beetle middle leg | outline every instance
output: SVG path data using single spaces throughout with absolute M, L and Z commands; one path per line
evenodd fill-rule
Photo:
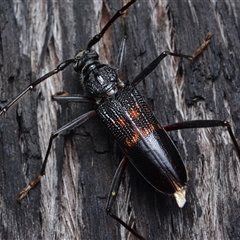
M 21 191 L 20 190 L 19 196 L 17 200 L 19 202 L 21 202 L 22 199 L 27 196 L 28 192 L 36 186 L 40 181 L 43 175 L 44 176 L 45 175 L 45 171 L 48 158 L 51 148 L 53 140 L 59 135 L 63 135 L 67 132 L 79 126 L 91 118 L 95 117 L 96 116 L 96 112 L 97 111 L 93 110 L 82 115 L 68 123 L 59 129 L 54 133 L 51 136 L 49 140 L 49 142 L 47 150 L 42 166 L 40 174 Z
M 69 94 L 68 92 L 64 91 L 63 92 L 59 92 L 52 96 L 52 100 L 62 103 L 73 102 L 85 103 L 89 103 L 93 102 L 94 103 L 96 102 L 94 98 L 85 96 L 78 94 Z

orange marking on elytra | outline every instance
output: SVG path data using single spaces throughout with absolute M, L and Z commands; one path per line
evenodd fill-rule
M 126 126 L 126 119 L 124 117 L 120 116 L 117 121 L 119 123 L 120 127 L 122 127 Z
M 142 129 L 141 128 L 141 133 L 145 135 L 147 135 L 151 133 L 152 133 L 155 128 L 153 124 L 149 124 L 148 126 Z
M 139 118 L 140 113 L 136 110 L 132 109 L 130 110 L 128 111 L 130 112 L 128 112 L 131 117 L 135 119 Z
M 128 112 L 131 117 L 135 119 L 139 118 L 140 114 L 139 110 L 138 112 L 139 106 L 138 104 L 135 104 L 134 108 L 130 109 Z
M 139 133 L 136 131 L 134 131 L 133 136 L 132 135 L 129 139 L 129 137 L 125 139 L 125 141 L 128 146 L 129 147 L 134 146 L 132 145 L 136 144 L 139 139 Z
M 150 128 L 152 132 L 155 128 L 153 124 L 149 124 L 149 128 Z

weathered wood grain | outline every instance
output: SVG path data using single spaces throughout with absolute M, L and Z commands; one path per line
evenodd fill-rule
M 69 134 L 56 140 L 47 166 L 46 175 L 38 185 L 21 204 L 16 203 L 17 193 L 39 173 L 50 134 L 68 121 L 93 108 L 92 104 L 81 104 L 59 105 L 52 102 L 51 95 L 63 89 L 73 93 L 82 92 L 77 75 L 70 66 L 66 71 L 46 81 L 0 118 L 0 239 L 135 239 L 130 233 L 105 214 L 107 196 L 114 172 L 122 156 L 121 152 L 103 127 L 99 119 L 93 119 Z M 144 1 L 138 0 L 129 10 L 126 23 L 127 49 L 124 73 L 129 82 L 149 63 L 164 50 L 192 54 L 210 30 L 214 34 L 211 45 L 193 63 L 168 56 L 153 73 L 142 83 L 138 87 L 160 121 L 164 125 L 180 121 L 196 119 L 227 119 L 233 124 L 236 136 L 240 134 L 240 109 L 239 53 L 240 5 L 232 1 L 172 1 Z M 215 129 L 177 131 L 171 134 L 189 170 L 189 183 L 186 206 L 182 209 L 178 208 L 173 198 L 157 192 L 145 182 L 133 168 L 129 167 L 120 190 L 115 210 L 122 218 L 135 224 L 137 230 L 149 240 L 164 239 L 240 239 L 240 215 L 239 198 L 240 188 L 240 166 L 227 132 L 223 128 Z M 55 67 L 63 60 L 72 58 L 78 49 L 85 48 L 88 42 L 121 6 L 121 0 L 95 1 L 16 1 L 2 0 L 0 5 L 0 105 L 3 106 L 34 80 Z M 106 34 L 103 40 L 95 47 L 103 61 L 115 66 L 119 48 L 125 32 L 120 18 Z

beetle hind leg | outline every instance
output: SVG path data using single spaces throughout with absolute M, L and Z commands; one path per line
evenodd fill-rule
M 239 160 L 240 160 L 240 147 L 237 141 L 235 136 L 234 136 L 232 128 L 229 122 L 228 121 L 216 120 L 191 120 L 193 121 L 188 121 L 176 123 L 165 126 L 164 127 L 165 130 L 168 131 L 172 131 L 190 128 L 200 128 L 219 127 L 225 127 L 227 130 L 235 148 L 235 150 Z
M 112 207 L 116 199 L 118 191 L 121 181 L 126 169 L 127 165 L 129 161 L 125 156 L 121 161 L 115 173 L 112 183 L 108 199 L 106 210 L 107 214 L 110 216 L 122 225 L 128 230 L 135 236 L 139 239 L 144 240 L 146 239 L 143 237 L 130 226 L 116 215 L 112 213 Z

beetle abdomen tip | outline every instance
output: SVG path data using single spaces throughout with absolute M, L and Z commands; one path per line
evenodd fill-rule
M 182 187 L 184 188 L 179 188 L 174 194 L 174 196 L 179 207 L 181 208 L 185 205 L 186 201 L 186 197 L 185 196 L 186 192 L 186 188 Z

